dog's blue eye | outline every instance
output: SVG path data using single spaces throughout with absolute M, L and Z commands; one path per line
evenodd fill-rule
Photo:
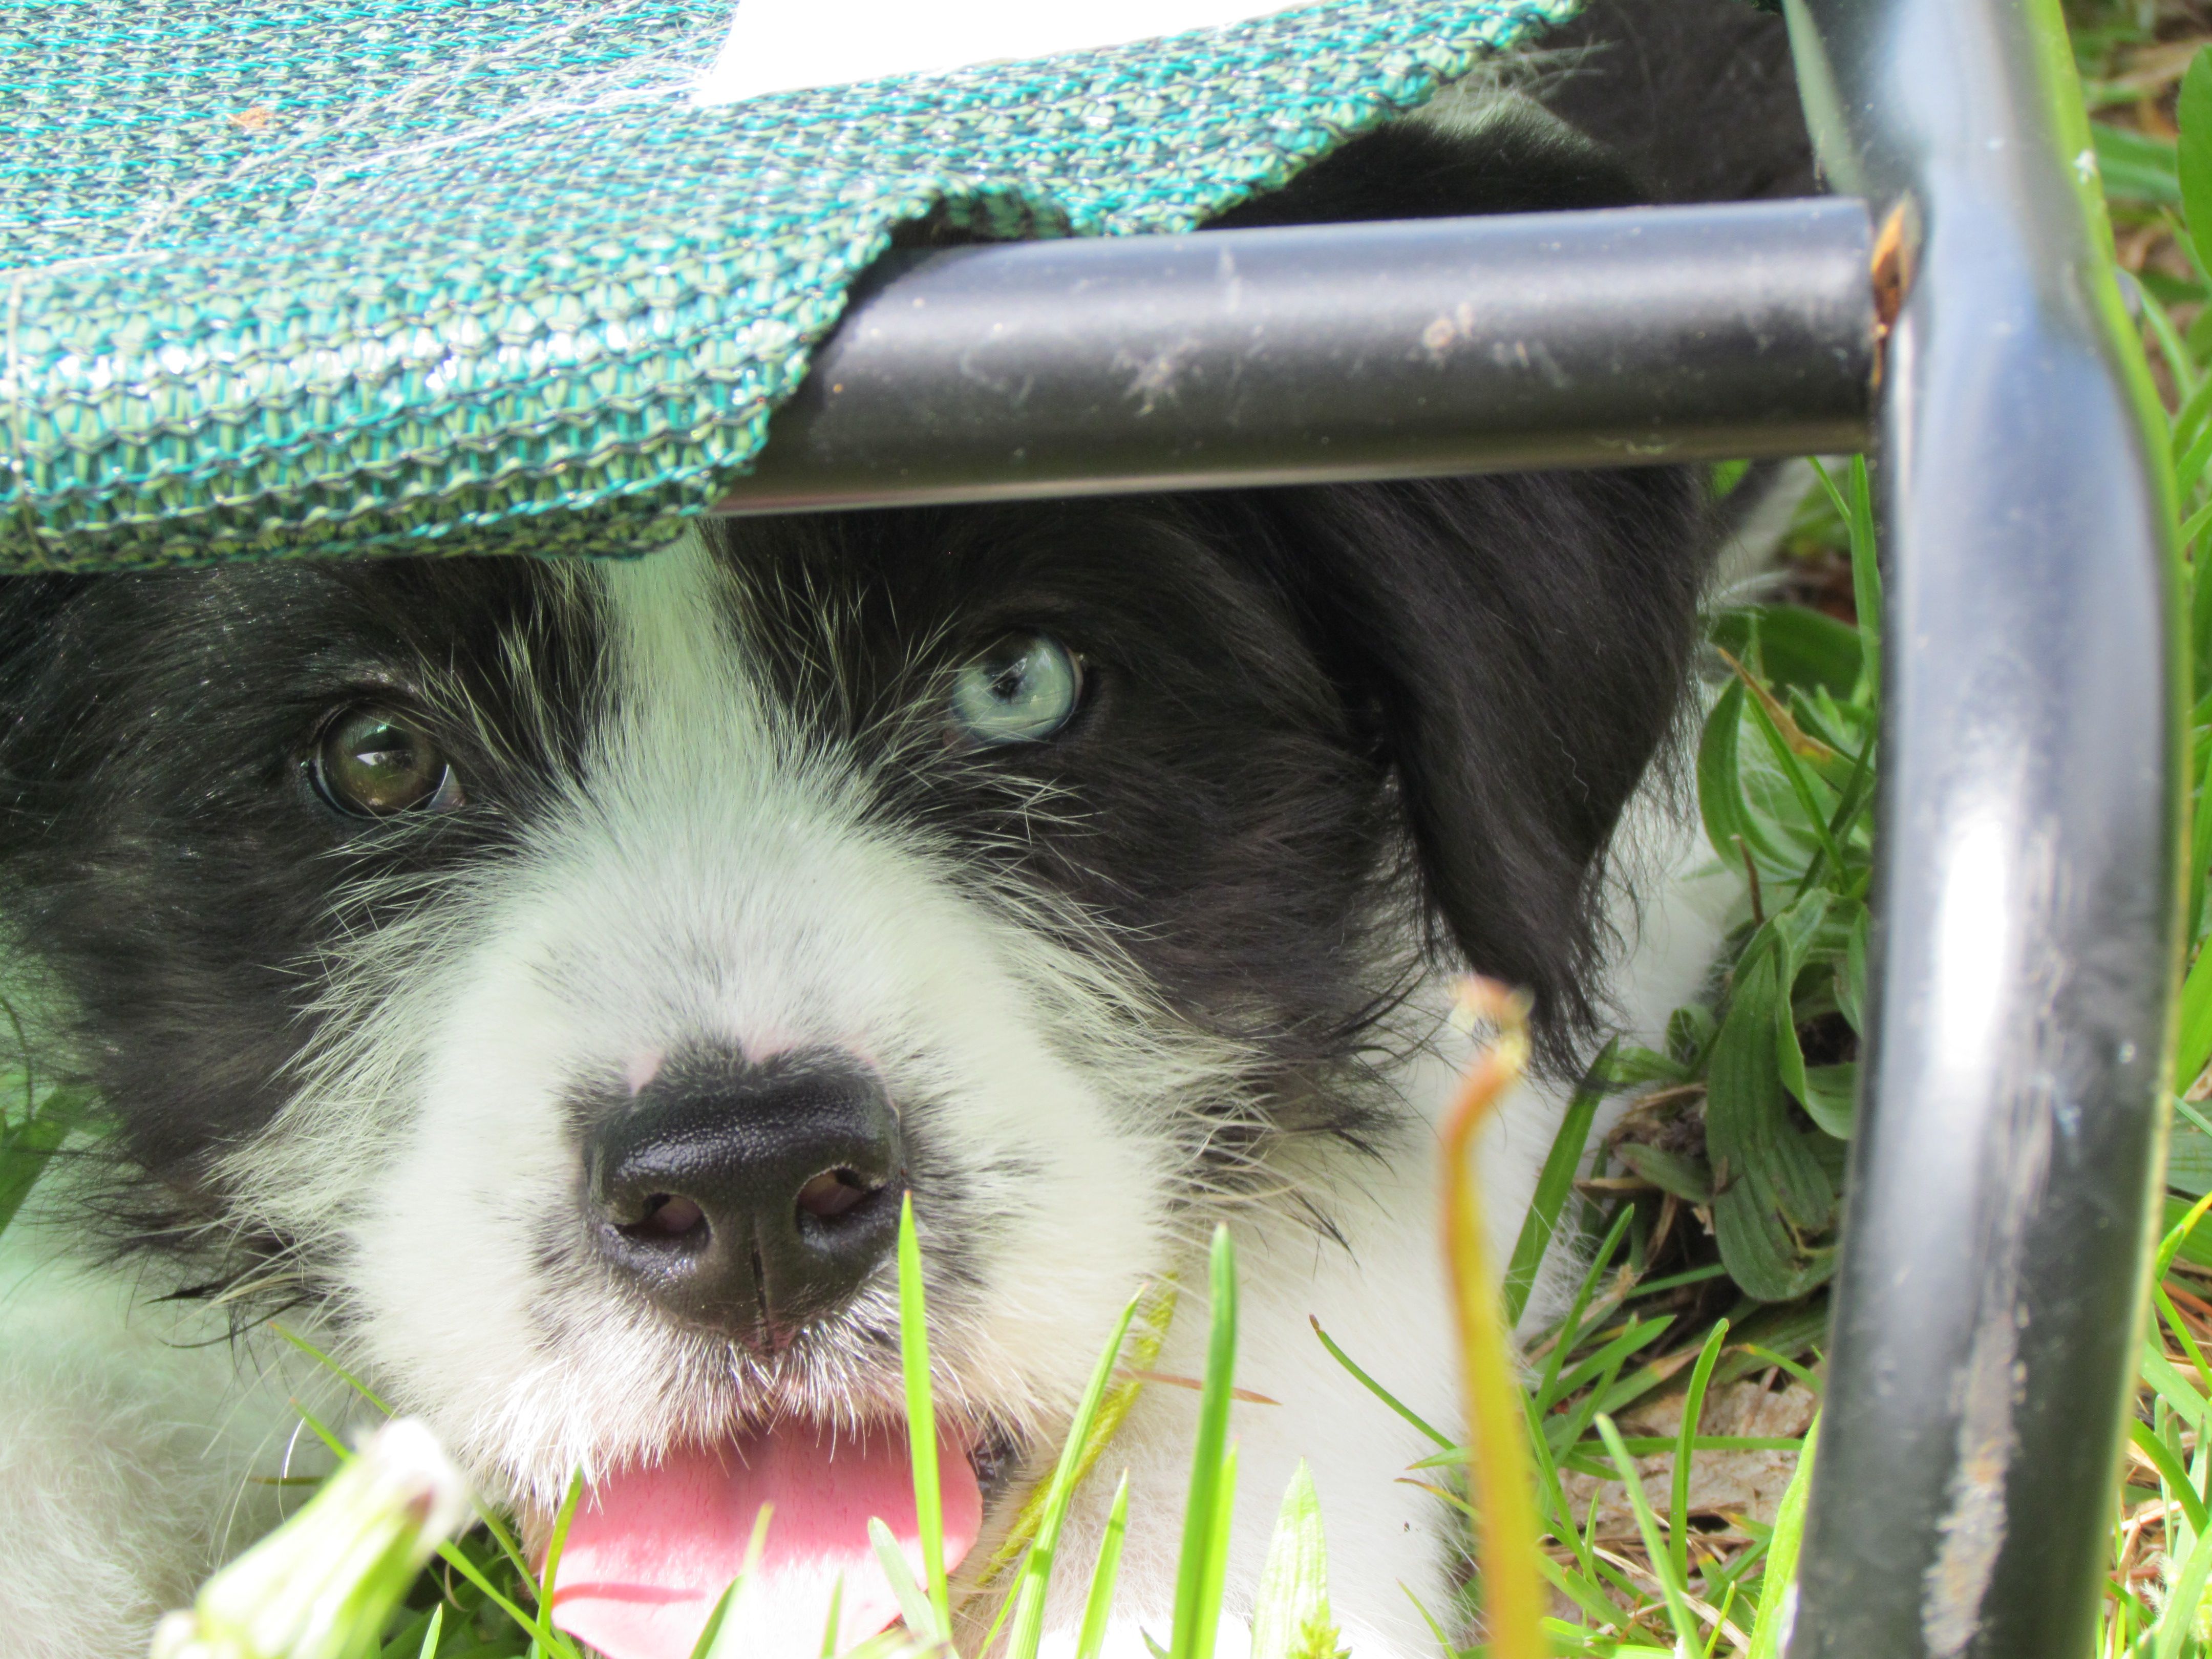
M 1075 657 L 1057 641 L 1040 634 L 1009 634 L 960 670 L 951 691 L 951 716 L 957 737 L 970 744 L 987 746 L 1039 741 L 1058 732 L 1073 714 L 1081 690 L 1081 669 Z

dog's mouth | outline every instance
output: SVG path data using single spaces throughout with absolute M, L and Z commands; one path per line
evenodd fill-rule
M 813 1422 L 790 1420 L 709 1446 L 673 1449 L 657 1462 L 616 1470 L 583 1492 L 567 1534 L 553 1591 L 553 1623 L 611 1659 L 688 1659 L 725 1590 L 744 1569 L 762 1508 L 770 1510 L 759 1553 L 727 1615 L 744 1632 L 744 1650 L 766 1659 L 842 1651 L 890 1626 L 901 1614 L 898 1597 L 870 1534 L 871 1519 L 883 1522 L 916 1583 L 923 1579 L 910 1453 L 904 1427 L 839 1431 Z M 939 1488 L 946 1570 L 955 1567 L 979 1535 L 987 1494 L 994 1497 L 1016 1460 L 1010 1441 L 946 1423 L 939 1427 Z M 836 1595 L 836 1630 L 826 1630 Z

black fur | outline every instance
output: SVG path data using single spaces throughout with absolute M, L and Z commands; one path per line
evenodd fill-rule
M 936 823 L 986 879 L 1047 888 L 1107 923 L 1187 1018 L 1250 1039 L 1269 1057 L 1279 1127 L 1360 1134 L 1359 1110 L 1310 1085 L 1358 1054 L 1413 967 L 1404 921 L 1425 916 L 1434 950 L 1532 990 L 1550 1058 L 1568 1060 L 1590 1019 L 1598 878 L 1609 833 L 1676 714 L 1692 647 L 1702 570 L 1700 491 L 1686 472 L 1654 469 L 854 515 L 713 528 L 712 542 L 747 580 L 750 641 L 791 699 L 876 765 L 884 811 Z M 79 578 L 19 577 L 0 589 L 0 872 L 8 921 L 68 1012 L 75 1054 L 114 1115 L 136 1180 L 137 1243 L 181 1248 L 223 1205 L 207 1172 L 281 1103 L 287 1062 L 309 1036 L 322 953 L 416 902 L 431 872 L 501 855 L 565 769 L 605 696 L 593 615 L 560 571 L 530 562 L 398 561 Z M 1377 133 L 1231 220 L 1249 223 L 1620 202 L 1633 187 L 1591 148 L 1505 123 L 1467 147 L 1404 127 Z M 368 692 L 417 710 L 465 779 L 466 804 L 451 814 L 371 826 L 333 814 L 302 770 L 329 712 Z M 963 754 L 939 741 L 930 691 L 968 652 L 1016 625 L 1054 632 L 1088 659 L 1085 706 L 1050 744 Z

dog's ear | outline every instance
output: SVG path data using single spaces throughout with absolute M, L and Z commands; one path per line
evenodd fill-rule
M 1370 726 L 1377 757 L 1392 775 L 1434 947 L 1534 994 L 1543 1052 L 1563 1066 L 1591 1020 L 1605 853 L 1625 806 L 1672 730 L 1690 678 L 1710 538 L 1698 476 L 1680 467 L 1451 479 L 1270 492 L 1246 498 L 1316 649 Z M 1603 149 L 1522 100 L 1480 121 L 1396 122 L 1346 146 L 1280 191 L 1219 221 L 1228 227 L 1627 204 L 1640 196 L 1635 179 Z
M 1258 514 L 1257 534 L 1320 661 L 1336 681 L 1393 785 L 1434 950 L 1533 994 L 1545 1056 L 1565 1066 L 1589 1024 L 1602 921 L 1601 890 L 1607 848 L 1627 802 L 1674 727 L 1690 679 L 1704 568 L 1698 483 L 1678 468 L 1496 477 L 1264 492 L 1221 510 Z

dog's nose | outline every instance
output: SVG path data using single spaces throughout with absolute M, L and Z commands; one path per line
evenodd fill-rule
M 759 1066 L 720 1054 L 677 1056 L 591 1135 L 587 1149 L 591 1224 L 600 1252 L 659 1305 L 684 1322 L 732 1335 L 756 1347 L 783 1346 L 805 1326 L 838 1310 L 893 1249 L 905 1164 L 898 1118 L 876 1078 L 841 1054 L 801 1051 Z

